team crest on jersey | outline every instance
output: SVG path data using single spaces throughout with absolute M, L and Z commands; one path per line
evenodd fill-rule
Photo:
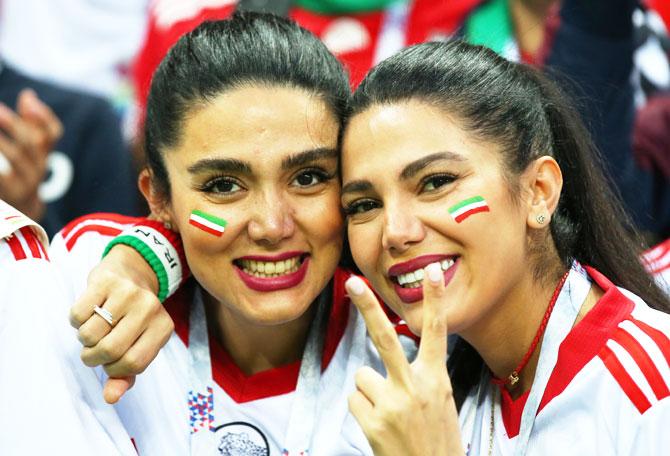
M 219 441 L 217 448 L 221 456 L 269 456 L 270 452 L 269 447 L 268 440 L 259 428 L 249 423 L 237 421 L 225 424 L 218 427 L 214 430 Z

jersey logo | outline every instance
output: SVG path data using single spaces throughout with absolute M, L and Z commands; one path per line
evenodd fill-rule
M 631 317 L 622 322 L 598 355 L 623 391 L 640 413 L 644 413 L 655 403 L 670 396 L 670 388 L 666 379 L 670 370 L 670 339 L 661 331 L 636 318 Z
M 13 256 L 16 261 L 24 260 L 29 258 L 49 260 L 49 258 L 45 248 L 31 228 L 27 227 L 23 227 L 5 239 L 5 240 L 11 251 Z
M 238 421 L 225 424 L 218 427 L 214 431 L 219 439 L 218 449 L 220 456 L 269 456 L 270 452 L 269 447 L 268 440 L 259 428 L 249 423 Z

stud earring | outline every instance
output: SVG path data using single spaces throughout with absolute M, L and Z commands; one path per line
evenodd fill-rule
M 536 222 L 537 220 L 538 224 L 542 224 L 541 225 L 545 223 L 546 219 L 545 215 L 541 214 L 536 217 Z

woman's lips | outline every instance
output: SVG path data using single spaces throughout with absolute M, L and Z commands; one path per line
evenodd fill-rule
M 300 284 L 305 277 L 309 264 L 310 257 L 306 256 L 299 267 L 297 271 L 290 273 L 278 275 L 274 277 L 258 277 L 247 273 L 236 264 L 234 265 L 237 273 L 246 286 L 253 290 L 263 292 L 268 292 L 291 288 Z M 263 259 L 268 258 L 263 256 Z
M 403 302 L 408 304 L 423 300 L 423 287 L 413 288 L 407 288 L 403 287 L 395 281 L 393 281 L 394 290 L 399 297 Z M 450 283 L 460 263 L 460 257 L 455 259 L 454 264 L 445 271 L 443 271 L 445 287 Z

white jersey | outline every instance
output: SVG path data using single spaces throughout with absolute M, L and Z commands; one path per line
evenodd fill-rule
M 587 268 L 589 277 L 606 293 L 588 314 L 572 328 L 560 344 L 557 361 L 550 373 L 530 435 L 526 454 L 543 456 L 573 454 L 582 455 L 670 455 L 670 434 L 667 429 L 670 418 L 670 315 L 652 309 L 632 293 L 618 288 L 597 271 Z M 472 456 L 489 454 L 500 455 L 514 455 L 522 423 L 523 410 L 533 389 L 514 400 L 504 388 L 487 383 L 485 378 L 478 393 L 474 387 L 461 409 L 460 418 L 466 452 Z M 481 430 L 475 432 L 471 418 L 479 412 Z M 493 405 L 493 439 L 490 439 L 492 399 Z M 578 309 L 582 301 L 571 303 Z
M 192 281 L 164 303 L 175 323 L 175 332 L 157 357 L 115 407 L 140 455 L 178 455 L 193 454 L 193 446 L 200 434 L 215 442 L 215 450 L 200 454 L 233 455 L 298 455 L 302 452 L 285 451 L 285 440 L 298 395 L 297 390 L 301 361 L 248 376 L 237 367 L 225 349 L 211 336 L 206 347 L 210 351 L 212 381 L 198 389 L 193 383 L 192 355 L 189 351 L 192 311 L 199 292 L 197 284 Z M 379 359 L 370 341 L 365 336 L 364 322 L 344 294 L 344 282 L 350 274 L 338 269 L 333 282 L 332 304 L 322 352 L 322 370 L 318 384 L 318 405 L 314 414 L 304 416 L 304 425 L 313 424 L 309 456 L 373 454 L 356 420 L 348 412 L 347 397 L 354 389 L 354 373 L 364 363 L 381 370 Z M 60 258 L 70 277 L 76 277 L 74 287 L 78 293 L 83 290 L 88 270 L 99 261 L 101 252 L 112 237 L 120 233 L 132 219 L 100 214 L 80 219 L 69 225 L 53 240 L 52 256 Z M 403 337 L 410 351 L 415 348 L 415 342 Z M 362 344 L 356 344 L 362 330 Z
M 113 408 L 103 404 L 101 386 L 95 371 L 83 365 L 79 358 L 81 347 L 76 338 L 76 332 L 68 323 L 68 312 L 72 299 L 49 260 L 46 235 L 40 226 L 0 200 L 0 323 L 0 455 L 66 454 L 71 455 L 133 455 L 135 451 Z

